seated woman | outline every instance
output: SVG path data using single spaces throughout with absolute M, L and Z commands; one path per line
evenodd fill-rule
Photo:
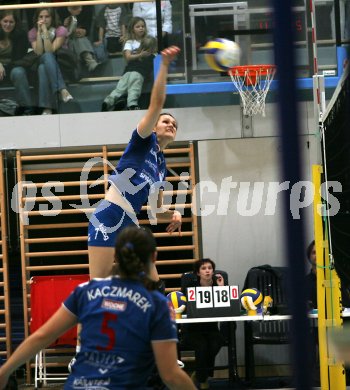
M 31 97 L 26 70 L 21 66 L 16 66 L 16 62 L 22 59 L 27 52 L 29 46 L 26 34 L 20 27 L 17 13 L 13 10 L 5 10 L 0 13 L 0 85 L 9 81 L 11 81 L 15 88 L 16 100 L 20 108 L 19 113 L 28 114 L 32 114 L 32 108 Z
M 210 323 L 200 323 L 187 325 L 182 327 L 183 337 L 184 343 L 194 348 L 195 354 L 195 371 L 191 378 L 197 386 L 198 384 L 200 389 L 209 389 L 208 378 L 213 375 L 213 368 L 215 363 L 215 359 L 223 344 L 223 337 L 219 330 L 217 321 Z M 224 286 L 224 281 L 223 277 L 220 273 L 215 274 L 216 265 L 210 258 L 197 260 L 194 264 L 194 272 L 197 276 L 197 280 L 192 280 L 186 285 L 182 286 L 182 292 L 186 295 L 187 287 Z
M 33 49 L 36 54 L 40 55 L 40 63 L 38 68 L 39 90 L 39 107 L 43 108 L 42 114 L 52 114 L 52 110 L 55 105 L 55 96 L 58 92 L 60 100 L 65 103 L 73 99 L 71 95 L 68 91 L 54 53 L 58 51 L 61 47 L 67 47 L 66 39 L 67 35 L 67 29 L 59 24 L 59 20 L 56 11 L 52 8 L 41 8 L 36 10 L 33 20 L 34 26 L 28 33 L 28 37 Z

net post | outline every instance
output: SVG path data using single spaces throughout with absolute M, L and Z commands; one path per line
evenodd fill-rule
M 324 77 L 323 75 L 319 75 L 315 74 L 317 75 L 313 75 L 313 96 L 314 106 L 315 120 L 319 124 L 321 120 L 322 115 L 325 111 L 326 107 L 325 92 L 325 82 Z
M 317 44 L 316 23 L 315 0 L 311 0 L 309 1 L 310 9 L 311 26 L 312 34 L 312 42 L 313 62 L 313 69 L 314 75 L 318 75 L 318 65 Z
M 324 75 L 313 75 L 313 97 L 315 129 L 314 129 L 316 137 L 318 137 L 319 144 L 316 151 L 317 155 L 317 160 L 320 164 L 322 160 L 322 147 L 323 129 L 323 125 L 322 116 L 325 111 L 326 107 L 325 96 L 325 88 Z

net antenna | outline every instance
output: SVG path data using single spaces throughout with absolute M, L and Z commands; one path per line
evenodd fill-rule
M 272 81 L 276 72 L 276 67 L 273 65 L 246 65 L 242 66 L 236 66 L 231 68 L 228 72 L 235 87 L 240 95 L 243 109 L 243 115 L 252 116 L 259 113 L 263 116 L 265 116 L 265 101 Z

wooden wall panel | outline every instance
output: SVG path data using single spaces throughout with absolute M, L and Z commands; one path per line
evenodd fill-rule
M 11 352 L 11 328 L 10 305 L 9 277 L 8 272 L 8 255 L 7 238 L 8 240 L 7 231 L 7 207 L 5 199 L 5 194 L 6 188 L 4 178 L 3 155 L 4 154 L 0 153 L 0 253 L 0 327 L 0 356 L 5 358 L 9 356 Z

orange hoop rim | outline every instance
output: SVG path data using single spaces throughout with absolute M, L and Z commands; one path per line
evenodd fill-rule
M 266 75 L 268 74 L 270 70 L 275 70 L 277 66 L 270 64 L 263 64 L 259 65 L 245 65 L 235 66 L 229 69 L 229 73 L 233 73 L 236 75 L 241 77 L 251 73 L 249 72 L 253 72 L 253 75 L 255 75 L 254 73 L 258 71 L 260 75 Z

